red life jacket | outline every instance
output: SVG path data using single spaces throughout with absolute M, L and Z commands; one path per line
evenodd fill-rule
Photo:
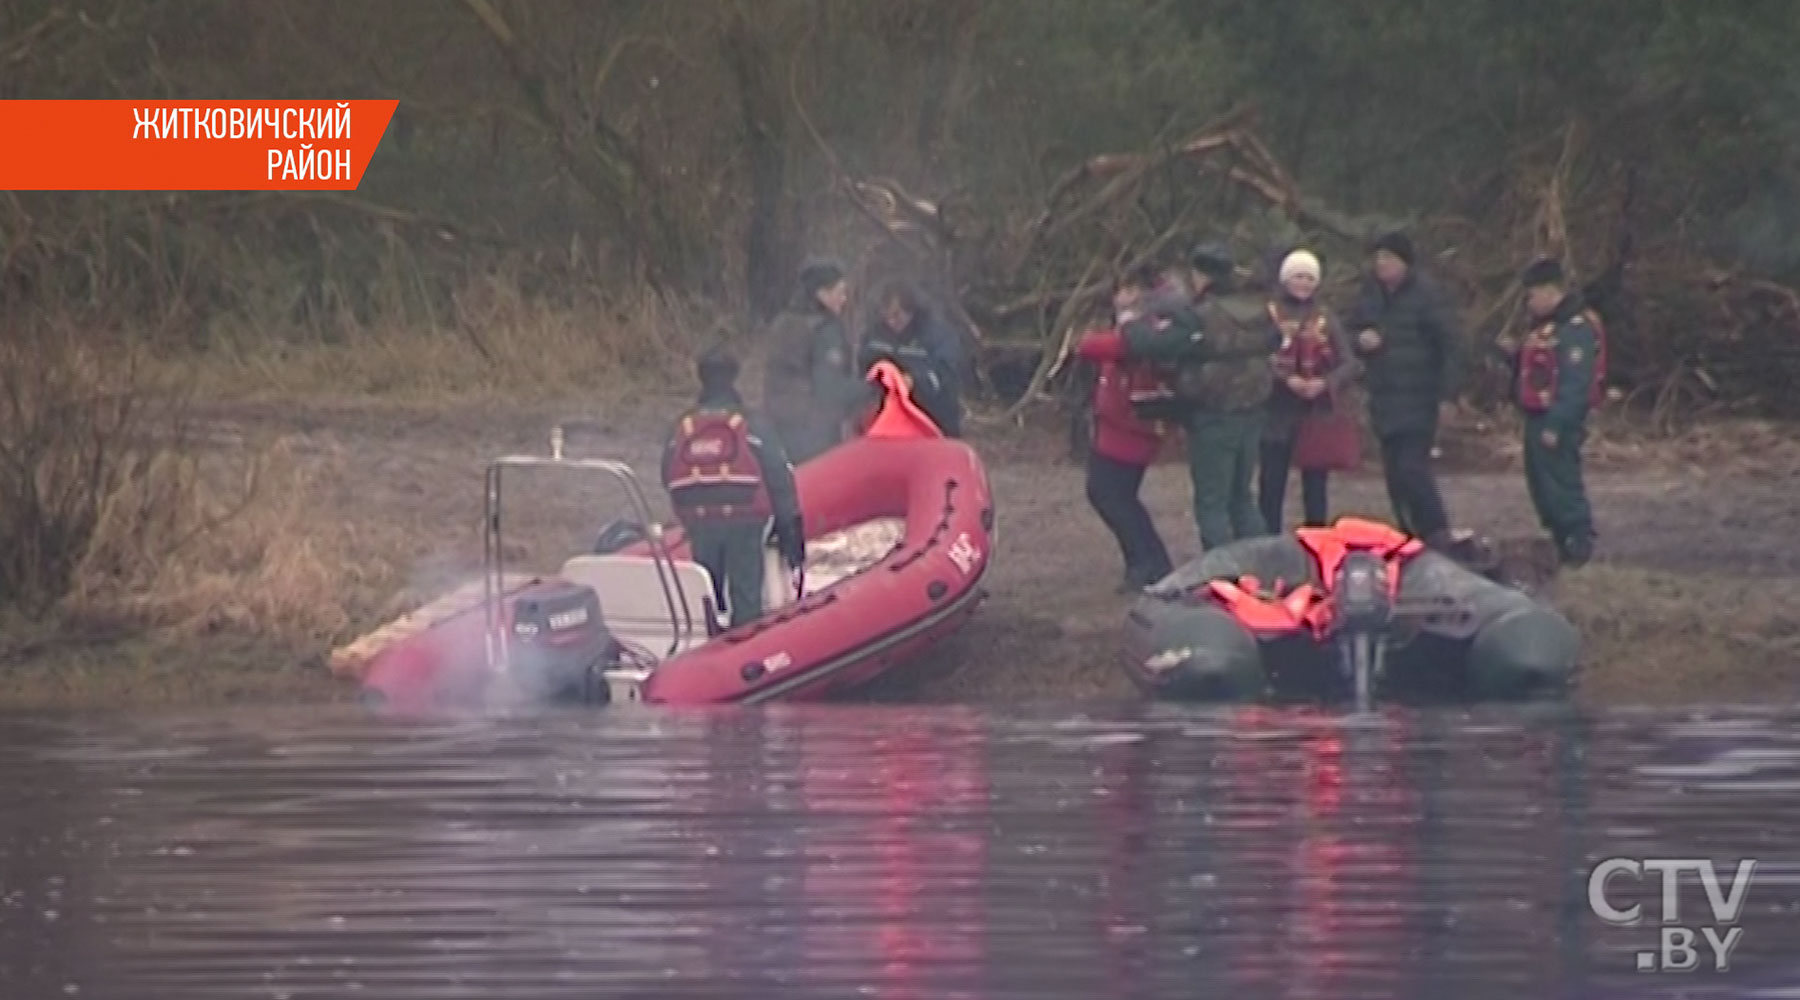
M 1298 319 L 1285 318 L 1277 302 L 1272 301 L 1267 304 L 1268 315 L 1280 332 L 1283 341 L 1274 358 L 1275 368 L 1283 379 L 1295 375 L 1305 378 L 1325 378 L 1337 367 L 1339 360 L 1328 332 L 1326 311 L 1316 308 L 1309 315 Z
M 1145 415 L 1168 407 L 1175 399 L 1175 392 L 1164 371 L 1154 366 L 1143 364 L 1120 363 L 1116 374 L 1129 407 L 1129 414 L 1137 425 L 1160 437 L 1167 433 L 1169 422 L 1161 417 Z
M 1173 390 L 1162 373 L 1152 365 L 1124 361 L 1121 334 L 1115 329 L 1092 332 L 1077 345 L 1076 354 L 1100 366 L 1093 392 L 1093 451 L 1103 457 L 1126 464 L 1145 465 L 1155 462 L 1168 435 L 1170 425 L 1162 420 L 1147 419 L 1143 413 L 1173 400 Z
M 1558 321 L 1553 318 L 1532 329 L 1520 349 L 1515 396 L 1518 405 L 1528 413 L 1543 413 L 1550 409 L 1553 401 L 1560 368 L 1557 331 Z M 1583 309 L 1578 318 L 1594 329 L 1596 338 L 1595 361 L 1588 389 L 1588 404 L 1596 407 L 1604 402 L 1608 355 L 1606 331 L 1598 315 L 1592 309 Z
M 1331 589 L 1345 557 L 1352 551 L 1371 551 L 1384 561 L 1390 601 L 1398 596 L 1402 564 L 1426 549 L 1421 541 L 1380 522 L 1345 516 L 1329 527 L 1296 529 L 1296 538 L 1313 559 L 1319 586 L 1303 581 L 1284 592 L 1283 581 L 1277 580 L 1268 590 L 1257 577 L 1246 575 L 1234 580 L 1212 580 L 1207 583 L 1208 593 L 1246 628 L 1257 634 L 1272 635 L 1307 629 L 1318 639 L 1324 639 L 1331 630 Z
M 763 470 L 749 439 L 747 423 L 742 414 L 729 409 L 696 408 L 681 417 L 672 446 L 665 453 L 663 481 L 678 516 L 685 521 L 760 521 L 772 516 L 772 505 L 763 481 Z

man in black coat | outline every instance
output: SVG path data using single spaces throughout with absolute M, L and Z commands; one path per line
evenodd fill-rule
M 1464 346 L 1453 306 L 1435 283 L 1416 270 L 1414 245 L 1403 232 L 1383 234 L 1372 246 L 1372 266 L 1346 327 L 1354 333 L 1355 350 L 1364 365 L 1371 424 L 1380 442 L 1387 488 L 1398 526 L 1433 548 L 1449 552 L 1456 548 L 1445 507 L 1435 480 L 1432 459 L 1441 406 L 1453 400 L 1460 385 L 1464 361 Z

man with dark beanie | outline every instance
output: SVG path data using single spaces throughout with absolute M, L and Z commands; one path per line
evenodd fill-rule
M 1523 449 L 1529 496 L 1541 523 L 1551 534 L 1563 562 L 1573 567 L 1583 565 L 1592 557 L 1594 530 L 1592 513 L 1583 481 L 1581 453 L 1589 410 L 1603 399 L 1606 358 L 1604 328 L 1579 291 L 1568 288 L 1560 262 L 1541 258 L 1528 266 L 1521 275 L 1531 326 L 1522 343 L 1501 343 L 1513 359 L 1515 402 L 1525 414 Z
M 712 576 L 715 606 L 728 607 L 733 627 L 759 618 L 763 609 L 764 566 L 762 544 L 771 521 L 781 552 L 790 569 L 801 569 L 805 561 L 803 525 L 791 466 L 779 443 L 762 436 L 734 386 L 740 363 L 724 348 L 715 348 L 702 355 L 696 366 L 701 388 L 695 404 L 678 419 L 663 449 L 662 480 L 688 539 L 692 555 Z
M 1460 384 L 1464 349 L 1454 310 L 1436 284 L 1417 270 L 1414 245 L 1406 233 L 1394 231 L 1381 235 L 1371 246 L 1371 271 L 1348 318 L 1356 352 L 1364 365 L 1371 424 L 1380 442 L 1387 489 L 1398 526 L 1437 550 L 1454 553 L 1457 547 L 1431 465 L 1441 406 L 1454 399 Z
M 795 296 L 787 308 L 773 322 L 769 328 L 763 404 L 793 463 L 801 464 L 844 440 L 846 423 L 876 398 L 878 390 L 858 377 L 844 317 L 849 295 L 844 269 L 836 261 L 811 257 L 801 268 Z

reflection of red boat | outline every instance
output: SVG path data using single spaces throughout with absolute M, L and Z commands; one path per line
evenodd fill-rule
M 867 755 L 847 761 L 840 743 L 801 740 L 799 791 L 806 821 L 796 825 L 795 841 L 800 845 L 803 930 L 795 963 L 808 985 L 838 988 L 834 995 L 862 994 L 884 1000 L 972 1000 L 983 993 L 970 987 L 985 966 L 989 916 L 984 910 L 991 793 L 985 764 L 986 734 L 978 714 L 948 711 L 923 724 L 913 717 L 871 715 L 858 742 Z M 859 988 L 850 988 L 845 973 L 850 972 Z
M 962 441 L 943 438 L 907 397 L 897 375 L 878 366 L 874 375 L 890 392 L 868 432 L 798 467 L 795 475 L 809 541 L 872 522 L 901 519 L 901 539 L 884 555 L 843 579 L 799 596 L 772 574 L 763 616 L 736 628 L 725 628 L 714 605 L 712 579 L 691 556 L 680 528 L 655 526 L 644 539 L 604 552 L 575 555 L 553 577 L 515 580 L 501 566 L 500 503 L 503 469 L 524 467 L 579 469 L 610 475 L 624 485 L 642 524 L 654 522 L 648 501 L 631 468 L 617 462 L 563 459 L 558 434 L 549 457 L 517 456 L 498 459 L 488 469 L 487 562 L 482 593 L 418 626 L 390 625 L 392 643 L 366 659 L 363 686 L 385 704 L 400 706 L 480 702 L 501 682 L 513 697 L 687 703 L 739 703 L 820 698 L 865 682 L 958 629 L 986 595 L 981 586 L 991 552 L 995 513 L 986 473 L 974 450 Z

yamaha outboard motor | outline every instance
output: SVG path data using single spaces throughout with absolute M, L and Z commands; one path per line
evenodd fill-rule
M 508 637 L 510 670 L 521 687 L 539 701 L 606 704 L 610 697 L 602 674 L 616 655 L 616 645 L 603 619 L 597 595 L 590 587 L 560 582 L 520 597 L 513 605 Z
M 1367 710 L 1373 687 L 1381 675 L 1388 631 L 1393 619 L 1394 608 L 1388 592 L 1387 570 L 1382 559 L 1366 550 L 1348 553 L 1339 567 L 1333 590 L 1334 607 L 1333 630 L 1341 666 L 1356 695 L 1359 710 Z

